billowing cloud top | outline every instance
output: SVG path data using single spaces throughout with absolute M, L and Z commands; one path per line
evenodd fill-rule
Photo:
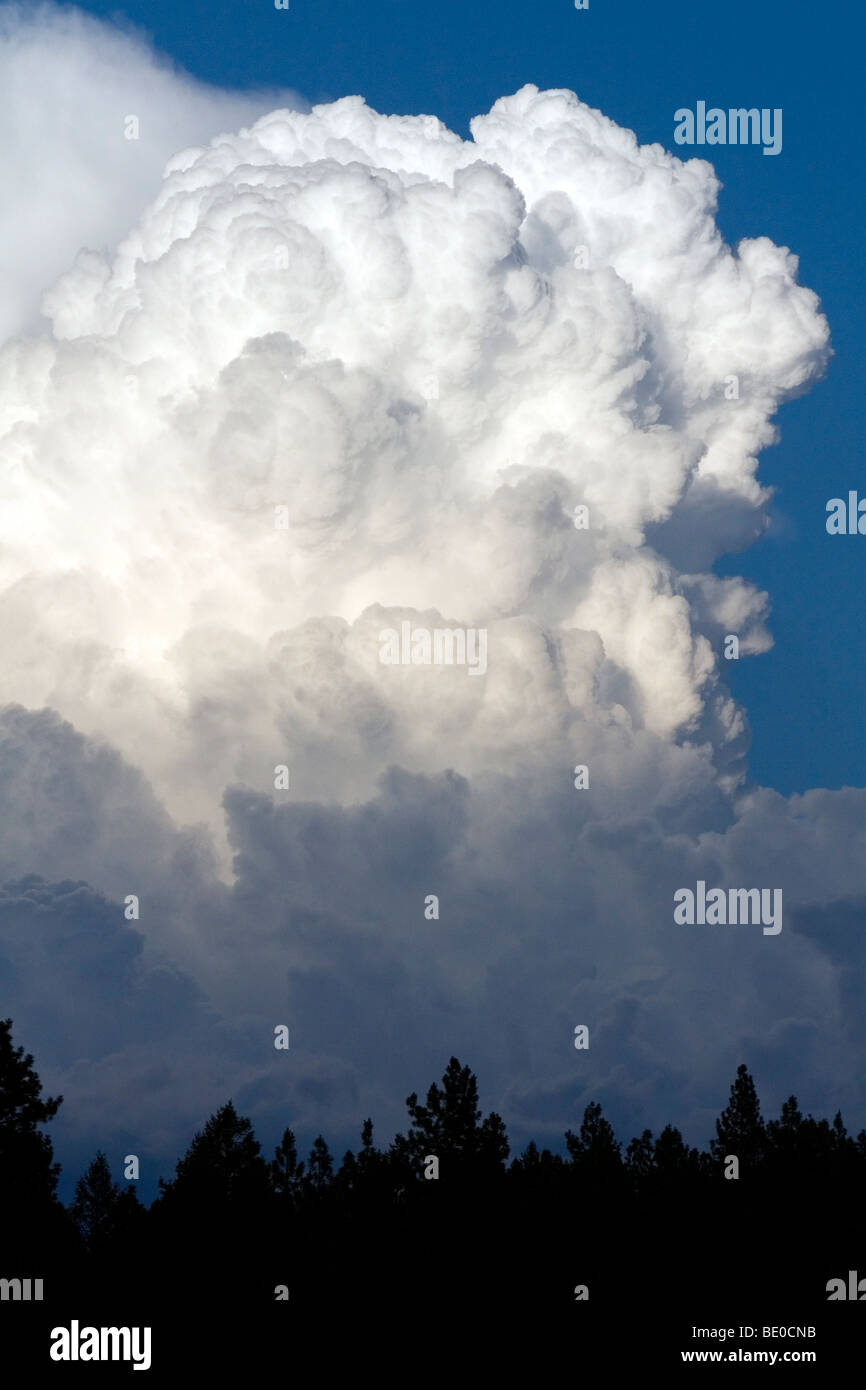
M 112 258 L 85 250 L 44 299 L 54 339 L 8 345 L 0 360 L 0 446 L 7 461 L 0 533 L 5 697 L 53 704 L 87 731 L 107 734 L 180 813 L 210 817 L 217 788 L 281 748 L 329 743 L 329 767 L 304 781 L 306 794 L 354 795 L 392 759 L 418 769 L 475 769 L 561 744 L 576 719 L 709 743 L 723 762 L 742 749 L 742 721 L 719 683 L 720 638 L 736 631 L 744 653 L 765 649 L 764 597 L 741 582 L 702 575 L 715 557 L 761 532 L 765 497 L 755 478 L 756 452 L 773 438 L 772 412 L 823 367 L 828 331 L 813 294 L 795 283 L 796 258 L 762 238 L 727 249 L 712 221 L 717 184 L 710 165 L 647 147 L 569 93 L 525 88 L 472 123 L 473 141 L 464 143 L 432 118 L 381 117 L 354 97 L 304 113 L 283 110 L 170 160 L 158 195 Z M 414 679 L 379 662 L 378 631 L 406 619 L 489 630 L 487 679 Z

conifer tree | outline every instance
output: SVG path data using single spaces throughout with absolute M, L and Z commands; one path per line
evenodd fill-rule
M 12 1019 L 0 1020 L 0 1225 L 5 1245 L 9 1246 L 15 1233 L 35 1233 L 36 1228 L 55 1218 L 59 1211 L 55 1196 L 60 1167 L 54 1160 L 51 1140 L 39 1128 L 56 1116 L 63 1097 L 42 1097 L 42 1083 L 33 1066 L 33 1057 L 12 1043 Z
M 745 1064 L 738 1066 L 736 1078 L 731 1087 L 729 1103 L 716 1122 L 716 1138 L 711 1141 L 710 1149 L 713 1157 L 717 1162 L 722 1162 L 731 1154 L 739 1159 L 741 1177 L 748 1171 L 755 1171 L 765 1155 L 767 1144 L 767 1135 L 760 1108 L 754 1082 Z
M 269 1166 L 269 1176 L 272 1189 L 283 1207 L 291 1209 L 297 1205 L 302 1192 L 305 1163 L 298 1161 L 295 1138 L 292 1130 L 287 1128 L 284 1132 L 280 1143 L 275 1150 L 274 1158 Z
M 579 1133 L 566 1132 L 566 1146 L 571 1157 L 573 1167 L 584 1176 L 598 1182 L 604 1182 L 617 1179 L 623 1170 L 619 1143 L 616 1139 L 611 1125 L 603 1115 L 601 1105 L 595 1101 L 586 1106 Z
M 408 1161 L 417 1176 L 422 1170 L 425 1159 L 429 1154 L 448 1161 L 452 1175 L 492 1175 L 502 1171 L 509 1149 L 505 1126 L 500 1116 L 493 1111 L 482 1121 L 478 1098 L 477 1080 L 468 1066 L 462 1066 L 457 1058 L 452 1057 L 443 1076 L 441 1088 L 435 1083 L 429 1088 L 425 1104 L 419 1103 L 416 1092 L 409 1096 L 406 1103 L 412 1123 L 407 1136 L 396 1135 L 392 1151 L 396 1163 Z
M 143 1210 L 133 1186 L 122 1188 L 112 1180 L 107 1157 L 101 1150 L 77 1182 L 70 1213 L 86 1248 L 93 1252 L 103 1250 L 115 1240 L 127 1235 L 141 1218 Z
M 330 1186 L 333 1180 L 333 1161 L 327 1144 L 322 1135 L 318 1135 L 313 1142 L 308 1160 L 305 1184 L 308 1191 L 314 1194 L 321 1195 Z
M 183 1203 L 191 1208 L 222 1207 L 227 1204 L 241 1206 L 259 1203 L 269 1192 L 268 1171 L 249 1120 L 239 1116 L 230 1100 L 211 1116 L 202 1131 L 196 1133 L 187 1152 L 177 1163 L 175 1179 L 168 1181 L 160 1179 L 161 1194 L 173 1206 Z

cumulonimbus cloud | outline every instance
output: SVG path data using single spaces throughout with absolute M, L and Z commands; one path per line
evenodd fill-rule
M 828 329 L 814 294 L 798 284 L 796 256 L 762 237 L 726 247 L 714 223 L 717 183 L 711 165 L 645 145 L 570 93 L 525 87 L 476 120 L 464 142 L 431 117 L 380 116 L 355 96 L 310 111 L 274 110 L 247 129 L 175 152 L 148 205 L 112 251 L 85 248 L 44 297 L 51 334 L 10 340 L 0 353 L 0 632 L 9 765 L 62 744 L 72 785 L 87 786 L 97 827 L 121 804 L 154 856 L 159 912 L 141 925 L 146 951 L 170 959 L 248 1039 L 294 1019 L 301 1041 L 290 1083 L 251 1045 L 226 1071 L 264 1109 L 287 1094 L 316 1125 L 388 1090 L 384 994 L 405 1064 L 461 1046 L 477 1060 L 513 1117 L 554 1127 L 583 1091 L 559 1051 L 576 1009 L 589 1010 L 609 1044 L 592 1076 L 642 1124 L 664 1094 L 688 1117 L 767 1011 L 769 1054 L 780 1057 L 791 1032 L 825 1041 L 836 1025 L 833 965 L 805 929 L 771 942 L 685 941 L 672 925 L 672 890 L 712 871 L 735 882 L 766 832 L 768 866 L 783 874 L 793 821 L 746 781 L 747 723 L 724 685 L 723 640 L 735 633 L 743 656 L 768 648 L 767 597 L 740 579 L 713 576 L 713 560 L 761 535 L 770 498 L 755 476 L 779 406 L 818 377 L 828 361 Z M 381 633 L 404 625 L 487 632 L 487 671 L 473 680 L 465 666 L 382 664 Z M 133 870 L 114 834 L 100 870 L 92 836 L 80 845 L 89 883 L 119 899 Z M 21 835 L 4 861 L 8 875 L 58 875 L 56 814 L 29 856 Z M 452 916 L 432 939 L 421 906 L 440 886 Z M 816 843 L 844 807 L 812 802 Z M 793 876 L 792 911 L 827 900 Z M 732 989 L 713 1006 L 700 982 L 708 969 Z M 691 1038 L 697 1075 L 686 1079 L 671 1060 Z M 590 767 L 591 790 L 572 789 L 574 764 Z M 62 844 L 62 878 L 76 874 L 74 847 Z M 28 713 L 47 705 L 76 729 Z M 778 952 L 771 990 L 764 985 L 768 948 Z M 278 764 L 290 768 L 290 788 L 274 789 Z M 322 1032 L 323 1017 L 342 1017 L 344 1033 Z M 823 1076 L 816 1043 L 806 1070 Z

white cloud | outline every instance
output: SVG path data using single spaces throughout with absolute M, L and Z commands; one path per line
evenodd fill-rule
M 455 1050 L 477 1064 L 509 1116 L 555 1126 L 584 1093 L 567 1047 L 575 1021 L 597 1028 L 592 1078 L 639 1126 L 695 1113 L 766 1022 L 770 1072 L 792 1030 L 830 1046 L 844 1010 L 838 965 L 802 923 L 834 893 L 830 878 L 817 894 L 802 877 L 811 855 L 850 836 L 863 794 L 810 793 L 801 807 L 747 787 L 745 717 L 725 689 L 721 638 L 737 630 L 743 656 L 767 649 L 767 595 L 710 573 L 714 559 L 762 532 L 769 498 L 755 476 L 778 406 L 823 371 L 828 328 L 790 253 L 761 239 L 726 248 L 713 223 L 717 185 L 710 165 L 645 146 L 569 93 L 525 88 L 476 120 L 466 143 L 429 118 L 380 117 L 355 96 L 308 113 L 276 109 L 248 129 L 177 154 L 157 180 L 173 125 L 186 123 L 179 147 L 225 124 L 234 98 L 203 94 L 154 65 L 147 52 L 76 17 L 75 33 L 115 66 L 117 44 L 156 89 L 176 92 L 147 179 L 133 173 L 104 92 L 70 140 L 69 174 L 94 159 L 105 182 L 98 245 L 81 254 L 57 232 L 38 274 L 67 268 L 44 298 L 54 334 L 0 351 L 0 700 L 54 708 L 78 733 L 49 716 L 8 712 L 0 747 L 22 816 L 2 847 L 5 875 L 81 876 L 112 900 L 146 880 L 155 912 L 141 922 L 144 970 L 173 963 L 209 1000 L 219 1068 L 201 1061 L 209 1023 L 197 1011 L 187 1081 L 170 1084 L 200 1098 L 229 1082 L 263 1109 L 289 1094 L 311 1125 L 433 1079 L 407 1073 Z M 673 890 L 713 874 L 730 883 L 783 883 L 792 916 L 781 937 L 689 935 L 672 923 Z M 489 671 L 381 664 L 378 633 L 401 625 L 486 627 Z M 42 141 L 19 153 L 22 167 L 43 169 L 40 189 L 17 192 L 7 212 L 20 267 L 45 198 L 66 196 Z M 115 1097 L 136 1045 L 107 1039 L 86 1095 Z M 261 1041 L 282 1020 L 299 1030 L 292 1070 L 276 1080 Z M 28 40 L 4 59 L 18 80 L 45 39 L 18 20 Z M 423 896 L 436 891 L 448 905 L 438 925 L 423 922 Z M 292 790 L 275 806 L 274 765 L 289 764 Z M 803 1068 L 816 1083 L 830 1076 L 816 1044 Z M 74 48 L 56 88 L 82 86 Z M 844 879 L 848 908 L 864 893 L 859 870 Z M 591 791 L 571 788 L 575 763 L 590 766 Z M 573 525 L 577 505 L 589 506 L 590 529 Z M 274 507 L 288 507 L 289 529 L 274 526 Z
M 719 617 L 736 616 L 746 653 L 766 646 L 765 599 L 743 582 L 680 574 L 661 550 L 680 510 L 703 519 L 704 565 L 741 537 L 744 511 L 760 521 L 765 498 L 753 474 L 777 404 L 823 368 L 827 331 L 813 294 L 795 284 L 795 259 L 764 240 L 726 249 L 712 222 L 716 183 L 710 166 L 644 146 L 570 95 L 525 88 L 473 123 L 474 142 L 463 142 L 429 118 L 380 117 L 355 97 L 305 113 L 283 110 L 172 160 L 153 200 L 113 257 L 86 252 L 45 297 L 55 341 L 10 344 L 0 358 L 1 442 L 7 462 L 0 562 L 0 624 L 7 656 L 0 694 L 32 704 L 50 702 L 87 732 L 108 736 L 150 779 L 173 813 L 219 822 L 220 787 L 291 754 L 304 762 L 304 740 L 345 739 L 345 749 L 309 795 L 352 796 L 398 756 L 428 772 L 450 763 L 465 772 L 499 763 L 504 736 L 517 756 L 567 734 L 573 720 L 625 721 L 669 738 L 711 739 L 723 764 L 742 730 L 719 678 Z M 490 676 L 481 683 L 380 667 L 371 609 L 491 629 Z M 743 378 L 740 400 L 726 400 L 722 384 L 732 370 Z M 577 503 L 590 507 L 590 530 L 572 525 Z M 275 506 L 289 508 L 290 529 L 274 528 Z M 590 268 L 575 263 L 575 246 L 586 243 Z

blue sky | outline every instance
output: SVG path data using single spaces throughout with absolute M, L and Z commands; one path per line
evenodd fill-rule
M 800 280 L 819 294 L 830 323 L 835 354 L 825 381 L 781 411 L 781 442 L 762 455 L 759 477 L 777 489 L 774 527 L 760 544 L 717 565 L 717 573 L 742 574 L 771 593 L 773 650 L 730 669 L 731 687 L 747 708 L 753 732 L 750 766 L 755 779 L 782 792 L 866 784 L 866 743 L 861 734 L 861 689 L 866 667 L 859 603 L 865 539 L 827 536 L 824 525 L 826 500 L 866 485 L 862 446 L 864 343 L 859 295 L 864 266 L 862 151 L 860 44 L 846 39 L 853 11 L 838 5 L 732 3 L 710 14 L 685 4 L 595 0 L 581 13 L 565 0 L 544 0 L 532 6 L 479 0 L 422 5 L 383 0 L 292 0 L 289 12 L 226 0 L 130 0 L 122 6 L 91 1 L 81 7 L 103 17 L 123 16 L 152 35 L 157 48 L 203 80 L 225 87 L 291 86 L 315 104 L 358 92 L 381 112 L 434 114 L 465 136 L 470 118 L 525 83 L 570 89 L 649 143 L 658 142 L 680 154 L 672 139 L 674 109 L 705 99 L 709 105 L 783 108 L 784 140 L 781 155 L 768 158 L 756 147 L 716 147 L 711 154 L 722 184 L 718 222 L 727 240 L 764 234 L 800 255 Z

